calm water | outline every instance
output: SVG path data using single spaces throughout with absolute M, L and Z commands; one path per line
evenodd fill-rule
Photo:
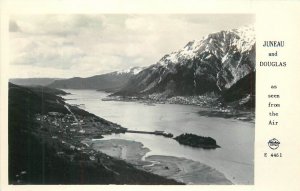
M 175 140 L 153 135 L 128 133 L 124 134 L 106 136 L 105 139 L 117 138 L 142 142 L 144 146 L 152 150 L 146 155 L 163 155 L 183 157 L 204 163 L 224 173 L 226 177 L 236 184 L 253 184 L 254 180 L 254 124 L 249 122 L 243 122 L 238 120 L 213 117 L 203 117 L 196 113 L 203 108 L 192 106 L 172 104 L 156 104 L 152 106 L 136 102 L 100 101 L 109 94 L 103 92 L 99 92 L 92 90 L 64 90 L 71 93 L 71 95 L 64 96 L 70 104 L 84 104 L 82 108 L 96 115 L 108 120 L 119 124 L 131 130 L 143 130 L 147 131 L 164 130 L 174 134 L 175 136 L 184 133 L 192 133 L 204 136 L 210 136 L 215 139 L 221 148 L 214 150 L 195 149 L 187 146 L 179 145 Z

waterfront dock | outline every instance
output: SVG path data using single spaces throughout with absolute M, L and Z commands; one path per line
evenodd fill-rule
M 165 132 L 166 131 L 153 131 L 155 132 L 147 131 L 141 131 L 131 130 L 127 130 L 126 133 L 132 133 L 147 134 L 151 134 L 158 135 L 171 138 L 173 137 L 173 134 Z

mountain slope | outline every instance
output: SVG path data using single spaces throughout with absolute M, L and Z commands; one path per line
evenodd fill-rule
M 182 49 L 164 56 L 155 64 L 148 67 L 132 78 L 125 87 L 114 95 L 147 95 L 155 93 L 160 93 L 167 96 L 184 95 L 200 95 L 213 92 L 218 94 L 229 88 L 238 81 L 255 69 L 255 40 L 254 27 L 244 27 L 227 31 L 222 31 L 210 34 L 199 41 L 191 41 Z
M 251 72 L 248 74 L 233 85 L 228 89 L 224 91 L 223 90 L 222 97 L 223 101 L 227 103 L 232 103 L 238 106 L 239 107 L 254 108 L 255 106 L 255 92 L 256 72 Z
M 136 75 L 141 69 L 138 67 L 134 67 L 120 72 L 115 72 L 99 75 L 94 76 L 86 78 L 82 78 L 78 77 L 67 79 L 61 80 L 57 80 L 50 84 L 49 87 L 55 88 L 70 89 L 93 89 L 107 91 L 114 91 L 118 90 L 124 86 L 129 80 L 132 76 Z

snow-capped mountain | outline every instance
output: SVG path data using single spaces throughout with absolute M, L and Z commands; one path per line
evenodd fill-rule
M 146 68 L 144 67 L 131 67 L 131 68 L 116 72 L 118 73 L 116 74 L 127 74 L 125 73 L 129 74 L 127 73 L 135 75 L 137 74 L 144 69 Z
M 113 92 L 119 90 L 125 85 L 126 85 L 130 78 L 138 74 L 143 68 L 141 67 L 133 67 L 126 70 L 113 72 L 100 75 L 98 75 L 86 78 L 75 77 L 69 79 L 57 80 L 50 84 L 49 86 L 53 88 L 74 89 L 93 89 L 107 91 Z
M 144 94 L 161 93 L 168 96 L 179 95 L 198 95 L 211 92 L 219 93 L 227 89 L 251 72 L 255 70 L 255 32 L 253 26 L 246 26 L 238 29 L 234 29 L 226 31 L 222 31 L 210 34 L 197 41 L 196 40 L 188 42 L 182 49 L 163 56 L 157 63 L 148 67 L 140 72 L 130 80 L 128 84 L 120 91 L 115 95 L 133 95 Z

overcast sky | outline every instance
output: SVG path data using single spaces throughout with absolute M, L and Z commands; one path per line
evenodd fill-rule
M 200 39 L 204 36 L 210 33 L 239 27 L 245 25 L 254 24 L 256 18 L 252 15 L 200 15 L 127 15 L 34 15 L 26 16 L 22 15 L 12 16 L 10 20 L 10 69 L 11 73 L 10 77 L 24 78 L 29 77 L 54 77 L 67 78 L 76 76 L 85 77 L 109 72 L 122 70 L 135 66 L 148 66 L 154 64 L 162 57 L 166 54 L 184 47 L 189 41 Z

